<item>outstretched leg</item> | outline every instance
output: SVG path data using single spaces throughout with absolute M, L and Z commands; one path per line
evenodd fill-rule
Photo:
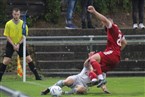
M 58 86 L 62 88 L 62 87 L 66 86 L 70 87 L 69 86 L 73 85 L 73 84 L 75 80 L 71 78 L 73 76 L 71 76 L 69 77 L 64 80 L 60 80 L 53 85 L 54 86 Z M 41 92 L 41 95 L 45 95 L 49 93 L 52 86 L 51 86 L 47 88 Z
M 60 80 L 54 84 L 54 86 L 58 86 L 62 88 L 64 85 L 64 80 Z M 45 95 L 49 93 L 52 86 L 51 86 L 47 88 L 41 92 L 41 95 Z
M 101 57 L 99 53 L 97 53 L 91 56 L 85 61 L 84 65 L 87 66 L 89 64 L 92 66 L 94 71 L 97 75 L 98 82 L 97 87 L 100 87 L 104 84 L 106 84 L 106 81 L 103 77 L 103 75 L 100 62 L 101 61 Z

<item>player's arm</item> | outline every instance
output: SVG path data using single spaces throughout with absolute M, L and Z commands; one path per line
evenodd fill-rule
M 6 36 L 8 42 L 12 45 L 14 50 L 18 51 L 19 49 L 19 45 L 13 43 L 13 42 L 9 36 Z
M 14 47 L 15 45 L 10 37 L 10 32 L 9 34 L 10 30 L 9 25 L 10 24 L 6 23 L 4 31 L 4 34 L 3 34 L 6 38 L 9 43 Z
M 23 37 L 21 37 L 21 39 L 18 44 L 24 43 L 23 42 Z
M 93 6 L 89 6 L 88 9 L 88 11 L 96 16 L 96 18 L 98 18 L 107 28 L 111 28 L 112 24 L 110 20 L 103 15 L 96 11 L 94 7 Z
M 126 47 L 127 43 L 126 39 L 124 37 L 121 42 L 121 50 L 122 50 Z

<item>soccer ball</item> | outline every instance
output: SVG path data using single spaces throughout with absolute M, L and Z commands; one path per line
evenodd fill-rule
M 52 97 L 60 97 L 62 94 L 62 89 L 58 86 L 52 86 L 50 90 L 50 95 L 51 93 Z

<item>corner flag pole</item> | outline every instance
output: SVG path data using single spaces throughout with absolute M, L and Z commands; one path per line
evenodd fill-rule
M 23 82 L 26 82 L 26 16 L 27 10 L 24 15 L 23 13 L 23 23 L 22 28 L 23 42 Z

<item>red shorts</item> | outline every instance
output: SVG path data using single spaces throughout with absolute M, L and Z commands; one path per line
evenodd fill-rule
M 109 51 L 105 52 L 98 52 L 98 54 L 99 54 L 101 58 L 100 63 L 102 71 L 105 72 L 110 71 L 116 67 L 116 66 L 120 61 L 120 56 L 113 51 Z

